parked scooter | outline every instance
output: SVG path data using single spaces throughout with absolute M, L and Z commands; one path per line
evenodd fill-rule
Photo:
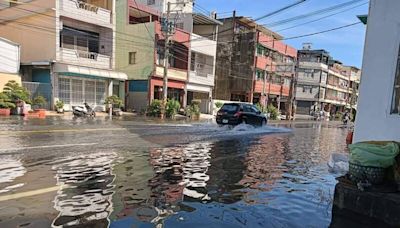
M 78 117 L 90 117 L 94 118 L 96 115 L 96 114 L 92 108 L 85 102 L 84 105 L 78 106 L 73 106 L 73 114 L 75 118 Z

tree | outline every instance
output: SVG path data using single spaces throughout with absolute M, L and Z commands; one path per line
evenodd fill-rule
M 5 109 L 15 108 L 15 104 L 11 102 L 11 100 L 9 96 L 3 92 L 1 93 L 0 94 L 0 108 Z
M 23 101 L 27 103 L 31 103 L 30 99 L 30 95 L 29 91 L 25 88 L 23 87 L 15 81 L 14 80 L 10 80 L 12 81 L 7 82 L 4 87 L 4 92 L 10 99 L 14 104 L 19 102 Z

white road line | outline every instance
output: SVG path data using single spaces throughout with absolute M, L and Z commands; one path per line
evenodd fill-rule
M 72 147 L 75 146 L 89 146 L 98 144 L 96 143 L 82 143 L 80 144 L 72 144 L 54 145 L 40 146 L 28 147 L 12 148 L 0 149 L 0 152 L 15 151 L 25 150 L 34 149 L 52 148 Z
M 66 187 L 64 186 L 56 186 L 52 187 L 46 188 L 41 189 L 24 192 L 20 193 L 16 193 L 8 195 L 0 196 L 0 202 L 5 201 L 22 198 L 25 197 L 29 197 L 41 194 L 57 191 L 61 188 Z

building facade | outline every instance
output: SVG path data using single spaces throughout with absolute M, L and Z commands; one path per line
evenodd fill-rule
M 214 98 L 221 100 L 241 101 L 246 102 L 268 104 L 273 104 L 284 112 L 285 106 L 289 98 L 290 87 L 294 72 L 297 55 L 297 50 L 281 41 L 283 37 L 276 33 L 244 17 L 234 17 L 219 19 L 223 24 L 219 29 L 219 33 L 217 53 L 216 74 L 217 75 L 214 90 Z
M 19 74 L 20 64 L 20 46 L 17 44 L 6 39 L 0 37 L 0 51 L 1 49 L 0 56 L 0 92 L 3 90 L 4 86 L 7 82 L 12 80 L 21 83 L 21 78 Z
M 99 111 L 105 109 L 104 101 L 106 97 L 114 94 L 124 98 L 124 82 L 127 78 L 126 74 L 115 71 L 115 0 L 94 1 L 58 0 L 35 0 L 15 5 L 11 5 L 0 10 L 0 16 L 4 22 L 0 29 L 0 35 L 21 45 L 21 70 L 23 85 L 28 88 L 33 96 L 42 95 L 49 101 L 48 108 L 52 109 L 56 100 L 62 100 L 65 104 L 65 109 L 70 110 L 73 105 L 81 105 L 84 101 Z
M 163 94 L 164 54 L 164 44 L 165 40 L 162 23 L 167 10 L 166 5 L 168 1 L 122 1 L 117 3 L 117 32 L 123 39 L 117 39 L 117 66 L 128 75 L 127 90 L 127 107 L 137 111 L 144 110 L 153 99 L 162 99 Z M 172 10 L 169 20 L 174 22 L 174 31 L 171 38 L 168 74 L 168 98 L 178 100 L 183 108 L 194 99 L 201 99 L 201 112 L 210 112 L 211 97 L 214 84 L 217 27 L 221 23 L 208 16 L 192 12 L 192 3 L 183 4 L 179 1 L 170 1 Z M 133 57 L 135 61 L 131 61 Z
M 298 57 L 297 80 L 295 92 L 296 107 L 296 114 L 302 114 L 309 115 L 322 110 L 333 115 L 338 112 L 342 112 L 346 109 L 356 108 L 357 99 L 357 93 L 360 76 L 360 70 L 355 67 L 345 66 L 340 62 L 333 59 L 327 51 L 323 50 L 312 50 L 306 45 L 303 49 L 298 51 Z
M 400 17 L 398 10 L 400 6 L 400 1 L 382 0 L 371 0 L 369 10 L 366 37 L 362 67 L 363 68 L 360 86 L 360 94 L 355 125 L 354 138 L 354 142 L 369 141 L 400 141 L 400 134 L 399 130 L 400 122 L 400 45 L 400 27 L 399 29 Z

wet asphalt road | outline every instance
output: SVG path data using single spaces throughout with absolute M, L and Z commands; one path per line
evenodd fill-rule
M 0 118 L 0 227 L 177 227 L 327 227 L 330 223 L 335 176 L 327 171 L 326 163 L 331 153 L 346 153 L 345 139 L 347 130 L 336 123 L 305 122 L 276 124 L 261 128 L 241 126 L 232 129 L 220 128 L 213 123 L 159 122 L 150 119 L 130 118 L 109 120 L 105 118 L 73 120 L 69 117 L 25 120 L 14 118 Z

